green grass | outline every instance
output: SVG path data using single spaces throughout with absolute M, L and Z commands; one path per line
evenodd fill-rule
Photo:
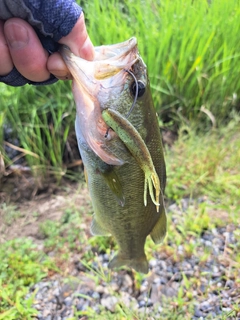
M 0 205 L 0 210 L 2 214 L 1 213 L 3 224 L 4 225 L 9 225 L 9 226 L 22 215 L 22 213 L 18 211 L 17 206 L 13 205 L 8 205 L 5 203 L 1 204 Z M 0 229 L 1 232 L 4 232 L 4 230 Z
M 211 251 L 202 248 L 200 236 L 204 231 L 223 226 L 235 226 L 235 238 L 239 239 L 240 186 L 239 91 L 240 87 L 239 26 L 240 7 L 239 2 L 234 0 L 207 1 L 178 0 L 150 1 L 117 1 L 95 0 L 84 4 L 85 13 L 89 33 L 95 45 L 108 44 L 123 41 L 132 36 L 137 36 L 141 54 L 147 64 L 150 78 L 155 106 L 160 116 L 160 126 L 179 128 L 179 139 L 172 147 L 165 150 L 168 178 L 166 196 L 168 203 L 177 202 L 178 213 L 168 212 L 168 235 L 163 245 L 157 246 L 148 239 L 146 249 L 147 256 L 150 260 L 154 252 L 163 252 L 174 261 L 180 261 L 186 257 L 200 257 L 200 263 L 204 264 L 209 259 Z M 36 246 L 27 239 L 17 239 L 3 243 L 0 248 L 0 319 L 32 319 L 37 312 L 32 306 L 34 299 L 34 292 L 26 301 L 25 297 L 30 286 L 44 278 L 53 270 L 65 275 L 64 268 L 72 256 L 77 253 L 86 269 L 85 275 L 92 278 L 96 284 L 111 282 L 112 274 L 102 267 L 98 259 L 98 252 L 112 253 L 116 246 L 112 238 L 100 237 L 90 237 L 86 231 L 80 228 L 90 208 L 76 208 L 72 203 L 59 222 L 47 220 L 41 223 L 40 231 L 43 242 L 43 252 L 39 252 Z M 13 88 L 0 84 L 0 166 L 3 160 L 6 167 L 16 160 L 9 160 L 4 151 L 3 125 L 10 125 L 14 131 L 14 136 L 20 140 L 21 151 L 36 178 L 40 182 L 53 174 L 58 181 L 69 173 L 63 158 L 67 142 L 74 125 L 75 109 L 69 82 L 60 82 L 46 87 L 33 87 Z M 162 301 L 163 319 L 191 319 L 196 301 L 189 288 L 199 289 L 199 277 L 186 278 L 183 273 L 181 288 L 174 299 L 166 299 Z M 113 314 L 103 308 L 96 319 L 154 319 L 155 311 L 148 315 L 145 309 L 143 313 L 123 306 L 118 292 L 111 293 L 120 299 Z M 228 249 L 228 257 L 234 262 L 233 267 L 229 269 L 229 277 L 239 283 L 240 256 L 240 243 L 238 239 L 237 245 Z M 7 227 L 16 222 L 24 214 L 17 207 L 1 204 L 2 220 Z M 75 312 L 75 319 L 86 316 L 93 320 L 97 317 L 90 308 L 82 312 Z M 237 306 L 229 313 L 222 314 L 218 319 L 229 319 L 230 316 L 237 317 Z M 136 289 L 140 287 L 144 276 L 134 272 Z M 183 197 L 191 197 L 191 203 L 187 209 L 181 207 Z M 49 252 L 53 253 L 53 262 L 46 256 Z M 184 249 L 180 255 L 177 250 L 180 245 Z
M 138 38 L 140 52 L 148 67 L 155 106 L 160 116 L 160 122 L 162 126 L 177 128 L 183 124 L 192 124 L 202 132 L 208 131 L 213 126 L 221 126 L 232 120 L 239 111 L 239 98 L 240 80 L 238 74 L 240 68 L 239 39 L 239 27 L 240 7 L 238 1 L 232 0 L 227 1 L 223 0 L 213 1 L 194 1 L 190 0 L 138 1 L 95 0 L 83 4 L 89 33 L 94 45 L 109 44 L 123 41 L 133 36 Z M 36 87 L 12 88 L 0 83 L 0 154 L 7 167 L 17 159 L 9 160 L 3 149 L 3 124 L 10 124 L 20 141 L 22 152 L 36 177 L 43 179 L 53 174 L 59 181 L 63 175 L 69 174 L 68 168 L 63 162 L 63 157 L 69 137 L 69 133 L 73 130 L 75 110 L 69 83 L 60 81 L 56 84 L 45 87 Z
M 37 314 L 37 310 L 32 307 L 34 299 L 34 292 L 27 300 L 25 297 L 30 286 L 47 276 L 48 272 L 55 269 L 54 264 L 46 255 L 38 251 L 36 246 L 29 239 L 17 239 L 1 244 L 0 257 L 0 319 L 14 320 L 17 319 L 31 319 L 31 317 Z
M 195 196 L 201 194 L 208 194 L 212 198 L 226 203 L 226 206 L 233 205 L 239 199 L 240 193 L 240 144 L 238 126 L 239 128 L 240 118 L 236 115 L 235 119 L 224 128 L 220 130 L 214 130 L 206 134 L 196 133 L 194 128 L 183 126 L 179 132 L 180 136 L 178 140 L 172 148 L 166 150 L 167 156 L 167 160 L 168 182 L 166 192 L 167 198 L 174 200 L 180 199 L 186 195 Z
M 174 1 L 169 0 L 161 1 L 134 1 L 130 0 L 122 2 L 118 1 L 100 1 L 96 0 L 86 4 L 85 10 L 88 21 L 90 35 L 96 45 L 122 41 L 132 36 L 137 36 L 139 43 L 139 50 L 147 64 L 152 86 L 155 105 L 158 111 L 176 121 L 176 118 L 183 117 L 187 120 L 197 119 L 203 122 L 208 122 L 206 115 L 200 112 L 201 105 L 206 107 L 217 118 L 217 122 L 229 117 L 230 110 L 239 102 L 238 94 L 240 86 L 240 82 L 235 72 L 236 66 L 240 64 L 240 55 L 238 49 L 238 40 L 240 8 L 238 1 L 232 0 L 227 2 L 223 0 L 213 1 L 210 6 L 207 1 L 178 0 Z
M 69 83 L 65 84 L 68 88 L 63 94 L 61 90 L 61 84 L 46 87 L 36 88 L 28 86 L 23 88 L 7 88 L 3 86 L 0 87 L 2 103 L 2 107 L 4 112 L 6 125 L 10 123 L 14 131 L 14 136 L 20 140 L 23 156 L 25 156 L 28 164 L 31 168 L 34 176 L 38 176 L 42 174 L 46 176 L 51 173 L 55 173 L 55 177 L 62 177 L 66 172 L 63 162 L 63 154 L 70 128 L 73 128 L 73 121 L 74 105 L 71 94 Z M 10 164 L 9 159 L 6 159 L 6 164 Z M 2 153 L 5 153 L 0 146 Z

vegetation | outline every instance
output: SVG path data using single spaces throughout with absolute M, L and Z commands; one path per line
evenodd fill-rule
M 239 32 L 240 4 L 235 0 L 198 1 L 188 0 L 136 1 L 96 0 L 83 3 L 90 35 L 95 45 L 116 43 L 136 35 L 138 39 L 140 52 L 147 65 L 156 109 L 159 115 L 161 128 L 178 131 L 178 139 L 173 146 L 165 148 L 168 177 L 166 196 L 168 204 L 175 203 L 181 208 L 182 198 L 190 198 L 192 204 L 187 208 L 182 208 L 179 215 L 170 212 L 168 217 L 169 223 L 167 238 L 162 246 L 161 250 L 177 261 L 189 257 L 198 257 L 202 247 L 199 237 L 204 231 L 227 225 L 234 226 L 237 245 L 227 252 L 234 266 L 229 269 L 229 277 L 239 284 L 240 256 L 239 216 L 240 208 L 240 138 L 239 127 L 240 121 L 239 106 L 240 78 L 238 73 L 240 69 Z M 35 292 L 26 298 L 27 293 L 33 284 L 54 273 L 65 275 L 63 266 L 73 255 L 77 253 L 86 269 L 85 276 L 93 278 L 97 286 L 100 282 L 108 283 L 113 275 L 99 265 L 98 256 L 99 252 L 111 253 L 116 246 L 111 238 L 99 237 L 89 237 L 88 233 L 80 230 L 83 224 L 89 225 L 88 219 L 91 208 L 78 208 L 72 202 L 67 210 L 63 209 L 62 218 L 58 221 L 44 220 L 40 226 L 39 231 L 44 240 L 41 252 L 34 242 L 26 238 L 2 241 L 1 235 L 5 232 L 5 226 L 10 226 L 17 222 L 24 214 L 19 208 L 3 202 L 0 206 L 0 244 L 0 319 L 32 319 L 38 312 L 33 307 Z M 22 88 L 12 88 L 0 83 L 0 180 L 4 162 L 6 168 L 22 156 L 36 178 L 46 179 L 51 174 L 59 181 L 62 176 L 71 174 L 64 158 L 73 128 L 75 113 L 75 108 L 71 92 L 70 83 L 60 81 L 54 85 L 43 87 L 26 86 Z M 199 277 L 187 278 L 183 275 L 181 288 L 176 297 L 162 301 L 163 319 L 189 319 L 193 318 L 195 301 L 187 288 L 199 288 Z M 102 309 L 98 319 L 148 319 L 147 313 L 136 312 L 129 308 L 125 308 L 119 303 L 114 314 Z M 231 311 L 221 314 L 218 319 L 237 318 L 238 306 Z M 75 320 L 84 315 L 94 320 L 94 314 L 90 308 L 83 312 L 75 311 Z M 149 240 L 146 249 L 149 258 L 160 249 Z M 20 150 L 20 154 L 10 159 L 6 151 L 6 146 L 13 150 Z M 202 264 L 208 261 L 210 254 L 207 250 L 201 253 Z M 135 273 L 135 286 L 140 287 L 143 276 Z M 4 133 L 9 129 L 12 143 L 6 144 Z M 53 258 L 49 259 L 48 252 L 54 252 Z M 182 254 L 177 253 L 180 245 L 183 249 Z M 38 212 L 33 211 L 32 215 L 37 216 Z M 150 316 L 154 318 L 154 312 Z
M 215 228 L 230 226 L 235 227 L 236 246 L 225 248 L 227 256 L 232 265 L 228 270 L 228 277 L 240 285 L 239 281 L 240 259 L 239 215 L 240 209 L 239 193 L 240 187 L 240 159 L 239 132 L 236 128 L 236 123 L 230 122 L 226 128 L 199 137 L 195 134 L 193 129 L 185 127 L 181 132 L 178 140 L 173 147 L 166 150 L 166 162 L 168 166 L 168 183 L 166 194 L 168 203 L 175 201 L 179 208 L 178 212 L 168 211 L 168 236 L 162 245 L 156 245 L 149 239 L 147 240 L 146 251 L 148 258 L 152 259 L 155 253 L 165 253 L 169 260 L 180 261 L 190 258 L 200 260 L 200 265 L 212 260 L 211 250 L 203 247 L 201 240 L 201 235 Z M 106 237 L 89 237 L 89 219 L 93 209 L 89 206 L 81 207 L 75 205 L 75 201 L 69 201 L 66 196 L 66 202 L 68 209 L 62 209 L 61 219 L 57 221 L 47 219 L 40 224 L 38 239 L 43 239 L 43 244 L 41 252 L 32 241 L 25 238 L 8 241 L 1 245 L 0 252 L 0 319 L 30 319 L 37 312 L 32 306 L 36 292 L 25 298 L 29 287 L 48 275 L 59 273 L 67 279 L 71 277 L 66 273 L 74 255 L 77 255 L 83 266 L 85 279 L 91 279 L 97 285 L 110 283 L 114 274 L 106 269 L 99 260 L 99 254 L 104 252 L 109 255 L 117 249 L 112 238 Z M 193 290 L 199 290 L 202 276 L 206 278 L 207 274 L 199 274 L 193 277 L 186 277 L 183 272 L 180 288 L 176 297 L 172 298 L 165 297 L 161 303 L 162 310 L 162 319 L 192 319 L 196 301 L 193 295 Z M 113 314 L 100 306 L 100 313 L 96 319 L 149 319 L 155 315 L 154 311 L 149 314 L 126 307 L 119 302 Z M 4 225 L 9 226 L 18 223 L 19 219 L 25 212 L 20 212 L 16 206 L 5 204 L 0 207 L 4 235 Z M 96 313 L 90 308 L 84 311 L 75 311 L 75 318 L 86 316 L 90 319 L 95 319 Z M 236 308 L 221 314 L 217 319 L 236 319 L 238 310 L 237 304 Z M 136 288 L 140 288 L 142 282 L 146 277 L 138 273 L 134 273 Z M 181 207 L 183 197 L 192 199 L 188 208 Z M 113 291 L 112 295 L 121 300 L 120 292 Z M 208 291 L 201 294 L 201 299 L 207 298 Z M 223 262 L 220 257 L 216 257 L 219 264 Z M 38 216 L 38 212 L 34 211 L 31 215 Z M 79 189 L 74 197 L 79 198 Z M 46 255 L 51 251 L 51 259 Z M 10 215 L 11 219 L 3 218 Z M 182 251 L 177 250 L 182 246 Z
M 134 36 L 138 39 L 140 52 L 148 67 L 155 105 L 160 117 L 162 126 L 176 129 L 183 123 L 187 125 L 192 124 L 201 132 L 208 131 L 212 126 L 219 127 L 235 117 L 234 109 L 239 113 L 239 96 L 240 82 L 238 72 L 240 67 L 239 40 L 239 27 L 240 7 L 238 1 L 233 0 L 204 1 L 180 0 L 150 1 L 114 1 L 97 0 L 84 3 L 85 12 L 89 33 L 95 45 L 116 43 Z M 6 166 L 17 160 L 9 159 L 3 148 L 3 124 L 11 127 L 18 138 L 22 156 L 25 157 L 35 176 L 39 175 L 46 176 L 53 173 L 59 179 L 66 173 L 68 168 L 63 162 L 67 142 L 69 142 L 69 134 L 72 130 L 75 116 L 75 110 L 69 83 L 60 81 L 56 84 L 45 87 L 36 87 L 13 88 L 0 84 L 0 153 Z
M 240 8 L 238 1 L 232 0 L 227 2 L 223 0 L 213 1 L 192 1 L 172 0 L 160 1 L 100 1 L 96 0 L 86 4 L 86 12 L 89 24 L 89 31 L 95 44 L 101 44 L 119 42 L 133 36 L 137 36 L 139 43 L 139 49 L 147 65 L 153 90 L 153 95 L 156 107 L 165 121 L 171 119 L 178 122 L 180 120 L 201 122 L 206 125 L 206 115 L 202 114 L 201 107 L 211 111 L 218 123 L 229 118 L 229 110 L 238 105 L 240 82 L 234 71 L 240 62 L 240 56 L 238 48 L 238 37 Z
M 39 281 L 46 276 L 53 269 L 57 269 L 46 255 L 37 250 L 36 246 L 29 239 L 15 239 L 1 245 L 0 256 L 0 314 L 0 319 L 14 320 L 15 319 L 31 319 L 32 316 L 37 314 L 37 310 L 32 307 L 34 299 L 34 292 L 27 300 L 25 297 L 28 292 L 28 287 Z

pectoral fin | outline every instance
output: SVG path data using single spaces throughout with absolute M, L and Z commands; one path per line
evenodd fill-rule
M 162 210 L 160 216 L 156 224 L 150 234 L 151 237 L 155 244 L 157 244 L 161 243 L 164 238 L 166 234 L 167 226 L 167 220 L 164 206 L 163 205 Z
M 95 218 L 93 218 L 91 225 L 90 230 L 93 235 L 104 236 L 108 236 L 111 234 L 106 230 L 97 222 Z
M 114 195 L 119 204 L 123 207 L 125 203 L 125 199 L 122 186 L 117 174 L 116 173 L 113 168 L 113 170 L 102 172 L 101 173 L 104 179 L 104 180 Z
M 85 180 L 88 186 L 88 176 L 86 168 L 84 166 L 84 172 Z
M 141 136 L 132 124 L 118 112 L 115 110 L 107 109 L 102 112 L 102 116 L 107 125 L 113 129 L 126 146 L 141 168 L 144 172 L 145 176 L 144 191 L 144 205 L 147 206 L 147 190 L 149 189 L 150 196 L 153 202 L 157 207 L 157 211 L 159 211 L 160 180 L 156 171 L 152 160 L 151 155 L 144 141 Z M 155 190 L 155 196 L 154 193 L 154 188 Z

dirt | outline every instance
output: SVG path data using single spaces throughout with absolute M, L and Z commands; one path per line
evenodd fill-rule
M 74 207 L 72 208 L 84 207 L 89 208 L 90 200 L 87 188 L 85 184 L 65 182 L 59 188 L 54 184 L 46 190 L 48 191 L 33 197 L 30 199 L 19 199 L 14 202 L 12 201 L 7 204 L 2 201 L 0 203 L 0 243 L 3 243 L 4 241 L 19 237 L 32 237 L 36 239 L 39 237 L 39 225 L 46 220 L 59 221 L 67 208 Z

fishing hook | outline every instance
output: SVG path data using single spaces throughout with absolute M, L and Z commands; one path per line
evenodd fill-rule
M 136 90 L 134 100 L 130 109 L 126 116 L 126 118 L 128 118 L 133 110 L 135 106 L 138 96 L 138 90 L 139 92 L 138 86 L 138 82 L 135 76 L 132 71 L 125 69 L 123 70 L 127 72 L 133 77 L 133 78 L 135 82 L 136 88 Z
M 136 90 L 134 100 L 130 109 L 126 116 L 126 120 L 129 117 L 132 112 L 134 108 L 138 97 L 138 93 L 139 89 L 138 86 L 138 82 L 135 76 L 132 71 L 125 69 L 124 70 L 124 71 L 130 74 L 133 78 L 135 82 L 136 88 Z M 110 126 L 109 129 L 108 127 L 104 136 L 106 139 L 108 136 L 108 132 L 109 134 Z

